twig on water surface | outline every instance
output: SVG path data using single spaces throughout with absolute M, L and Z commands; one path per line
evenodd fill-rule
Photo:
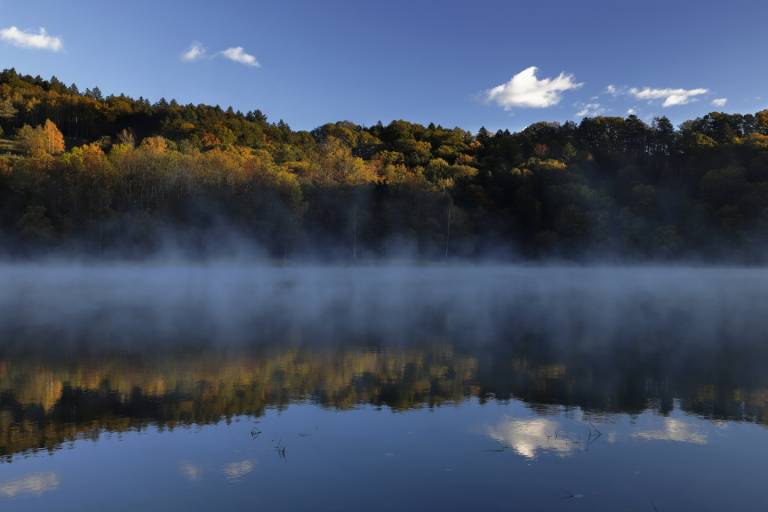
M 588 422 L 589 426 L 588 435 L 585 445 L 585 450 L 588 451 L 591 444 L 598 440 L 602 436 L 602 432 L 591 422 Z
M 508 447 L 502 443 L 497 441 L 497 448 L 487 449 L 481 451 L 485 452 L 500 453 L 505 451 Z
M 567 491 L 565 492 L 569 493 L 561 498 L 563 499 L 580 499 L 584 497 L 584 495 L 579 493 L 574 493 Z

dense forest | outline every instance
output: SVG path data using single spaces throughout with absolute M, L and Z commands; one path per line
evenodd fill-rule
M 353 260 L 402 255 L 431 259 L 472 257 L 581 259 L 596 257 L 765 261 L 768 247 L 768 110 L 746 115 L 714 112 L 676 127 L 664 116 L 648 124 L 634 116 L 585 118 L 579 123 L 537 123 L 518 133 L 462 130 L 400 121 L 364 127 L 348 122 L 329 123 L 309 132 L 292 130 L 285 122 L 271 122 L 258 110 L 245 113 L 208 105 L 183 105 L 163 99 L 155 103 L 125 96 L 104 96 L 98 88 L 81 90 L 55 79 L 25 76 L 11 69 L 0 72 L 0 252 L 9 257 L 36 253 L 77 251 L 91 255 L 136 258 L 174 247 L 196 255 L 225 254 L 245 248 L 273 258 L 311 257 Z

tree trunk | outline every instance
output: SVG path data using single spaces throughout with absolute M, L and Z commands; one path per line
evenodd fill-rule
M 451 228 L 452 214 L 452 200 L 449 199 L 447 210 L 447 224 L 445 246 L 445 253 L 444 257 L 447 259 L 449 255 L 449 248 Z

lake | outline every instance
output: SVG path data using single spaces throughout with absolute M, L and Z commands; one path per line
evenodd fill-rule
M 13 511 L 154 510 L 405 510 L 762 511 L 768 509 L 765 485 L 768 468 L 768 270 L 744 268 L 681 267 L 445 266 L 400 264 L 356 267 L 269 266 L 237 261 L 203 265 L 163 261 L 143 264 L 36 263 L 0 265 L 0 509 Z

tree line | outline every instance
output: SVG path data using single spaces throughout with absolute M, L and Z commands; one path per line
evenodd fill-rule
M 174 243 L 195 254 L 227 252 L 245 243 L 273 257 L 375 258 L 400 253 L 431 259 L 485 256 L 536 258 L 579 258 L 619 256 L 634 259 L 721 259 L 764 261 L 768 237 L 768 110 L 746 115 L 714 112 L 675 127 L 665 116 L 646 123 L 635 116 L 585 118 L 579 123 L 537 123 L 519 132 L 479 130 L 476 134 L 460 129 L 398 121 L 366 127 L 347 122 L 328 123 L 310 131 L 292 130 L 284 121 L 270 122 L 258 109 L 246 113 L 217 107 L 102 94 L 98 88 L 81 90 L 55 79 L 25 76 L 11 69 L 0 72 L 0 242 L 6 254 L 26 255 L 37 251 L 82 250 L 92 254 L 141 257 Z

